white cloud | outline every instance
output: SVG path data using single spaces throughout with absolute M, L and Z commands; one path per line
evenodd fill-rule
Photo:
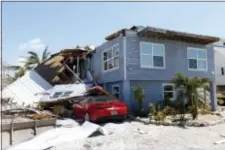
M 38 38 L 34 38 L 36 39 L 33 39 L 25 43 L 20 44 L 19 46 L 19 50 L 35 51 L 39 51 L 44 49 L 46 45 Z
M 27 59 L 27 57 L 19 57 L 17 65 L 18 64 L 20 66 L 24 66 Z

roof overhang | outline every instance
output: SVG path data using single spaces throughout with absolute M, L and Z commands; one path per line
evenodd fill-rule
M 64 49 L 57 53 L 53 54 L 52 54 L 50 58 L 55 57 L 53 56 L 59 55 L 65 57 L 81 57 L 90 55 L 93 51 L 94 53 L 94 50 L 89 50 L 82 48 L 72 48 L 70 49 Z
M 125 31 L 128 30 L 124 28 L 124 29 L 119 30 L 105 37 L 105 40 L 109 40 L 107 41 L 114 39 L 119 36 L 120 36 L 121 33 L 125 35 Z
M 137 33 L 141 37 L 152 37 L 160 39 L 165 39 L 179 41 L 183 41 L 188 42 L 201 44 L 205 45 L 210 44 L 216 42 L 220 40 L 220 38 L 216 37 L 201 35 L 197 34 L 193 34 L 184 32 L 180 32 L 169 30 L 162 29 L 153 27 L 147 27 L 144 29 Z

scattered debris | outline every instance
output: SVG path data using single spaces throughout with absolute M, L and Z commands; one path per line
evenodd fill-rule
M 213 143 L 215 144 L 220 144 L 225 143 L 225 139 L 224 139 L 222 140 L 220 140 Z
M 50 118 L 53 118 L 53 116 L 49 114 L 30 114 L 32 115 L 27 115 L 27 117 L 34 120 L 38 120 Z
M 110 93 L 106 92 L 103 88 L 99 86 L 91 87 L 91 85 L 79 84 L 76 84 L 72 85 L 58 85 L 49 90 L 49 96 L 43 96 L 40 101 L 39 104 L 44 110 L 48 110 L 54 113 L 55 115 L 64 117 L 69 118 L 67 117 L 71 118 L 73 117 L 72 112 L 73 108 L 73 104 L 78 103 L 86 98 L 87 98 L 89 93 L 99 93 L 103 94 L 107 96 L 112 96 Z M 66 94 L 64 93 L 68 93 L 67 94 L 66 96 L 62 96 Z M 71 93 L 68 92 L 72 91 L 71 92 Z
M 225 134 L 223 135 L 221 135 L 221 137 L 225 138 Z
M 217 144 L 215 145 L 225 143 L 225 139 L 223 139 L 221 140 L 214 142 L 214 144 Z M 219 135 L 223 138 L 225 138 L 225 135 Z
M 137 133 L 144 134 L 148 134 L 148 132 L 141 130 L 138 128 L 135 130 Z
M 67 118 L 65 119 L 60 120 L 62 119 L 59 120 L 59 118 L 56 122 L 56 126 L 61 127 L 61 126 L 65 127 L 78 126 L 79 124 L 75 121 L 72 119 Z

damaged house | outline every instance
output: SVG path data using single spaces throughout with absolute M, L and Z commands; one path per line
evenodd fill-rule
M 212 81 L 210 88 L 207 92 L 207 101 L 211 104 L 213 109 L 216 109 L 217 105 L 216 94 L 215 73 L 214 60 L 213 43 L 219 40 L 219 38 L 215 37 L 194 34 L 169 30 L 146 26 L 147 27 L 139 26 L 134 26 L 128 29 L 122 29 L 106 37 L 106 42 L 96 48 L 95 52 L 92 59 L 93 66 L 93 70 L 98 74 L 99 82 L 105 89 L 114 95 L 125 101 L 130 108 L 133 109 L 137 108 L 137 105 L 133 95 L 133 91 L 136 85 L 141 86 L 145 92 L 144 108 L 147 112 L 149 102 L 162 103 L 165 95 L 168 95 L 171 100 L 176 99 L 176 92 L 173 84 L 169 83 L 178 71 L 190 77 L 192 76 L 207 77 Z
M 208 77 L 212 82 L 210 88 L 207 92 L 207 100 L 215 110 L 217 105 L 216 92 L 213 44 L 212 43 L 219 41 L 219 38 L 169 30 L 151 27 L 135 26 L 128 29 L 122 29 L 106 37 L 106 42 L 98 46 L 94 49 L 88 48 L 84 49 L 84 48 L 65 49 L 51 56 L 48 60 L 38 66 L 33 70 L 36 72 L 52 86 L 70 84 L 74 83 L 79 84 L 88 84 L 101 86 L 107 91 L 118 98 L 125 101 L 130 109 L 136 109 L 137 105 L 134 99 L 133 94 L 134 87 L 137 85 L 141 86 L 145 92 L 144 108 L 147 112 L 149 102 L 163 103 L 164 96 L 167 95 L 173 101 L 176 97 L 176 92 L 174 86 L 170 81 L 178 71 L 188 76 Z
M 54 91 L 56 88 L 56 92 L 51 94 L 57 94 L 57 90 L 63 90 L 67 87 L 72 86 L 72 89 L 80 89 L 80 91 L 72 94 L 75 96 L 79 96 L 78 93 L 81 94 L 91 87 L 97 85 L 97 84 L 92 75 L 91 69 L 91 65 L 92 53 L 94 52 L 94 48 L 91 49 L 90 47 L 82 48 L 78 47 L 73 49 L 65 49 L 55 54 L 51 55 L 51 57 L 44 62 L 39 65 L 32 70 L 28 71 L 24 76 L 20 78 L 10 85 L 3 89 L 3 98 L 11 98 L 15 102 L 21 105 L 32 105 L 33 102 L 38 102 L 42 96 L 40 93 L 44 93 L 47 91 Z

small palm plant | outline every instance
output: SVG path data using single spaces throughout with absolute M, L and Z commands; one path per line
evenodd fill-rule
M 144 89 L 137 85 L 134 90 L 134 98 L 137 102 L 138 103 L 139 113 L 142 114 L 144 110 L 143 109 L 144 94 Z
M 185 119 L 186 108 L 185 107 L 185 98 L 188 97 L 189 97 L 189 89 L 188 85 L 189 79 L 188 77 L 181 73 L 177 73 L 174 78 L 173 78 L 171 82 L 175 85 L 175 87 L 177 90 L 177 97 L 175 102 L 175 106 L 177 110 L 178 110 L 180 115 L 180 119 L 181 121 Z

